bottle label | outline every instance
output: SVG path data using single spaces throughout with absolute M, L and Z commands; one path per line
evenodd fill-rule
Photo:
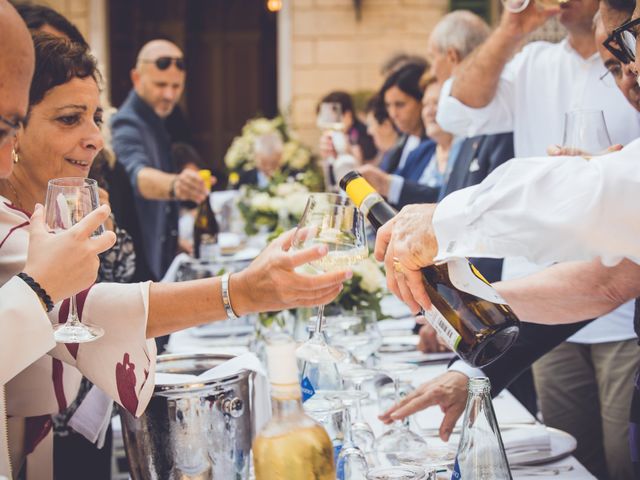
M 203 234 L 201 240 L 199 248 L 199 258 L 202 260 L 211 261 L 215 261 L 219 256 L 219 246 L 212 235 Z
M 423 312 L 424 316 L 431 325 L 436 331 L 438 335 L 446 344 L 451 350 L 456 351 L 462 338 L 459 334 L 440 312 L 435 307 L 431 307 L 430 309 Z
M 336 480 L 344 480 L 345 474 L 344 462 L 338 462 L 339 455 L 343 447 L 342 443 L 334 443 L 333 449 L 334 457 L 334 463 L 336 466 Z
M 315 390 L 311 382 L 308 377 L 304 377 L 301 383 L 302 399 L 302 403 L 306 402 L 307 400 L 315 395 Z
M 454 467 L 451 478 L 453 480 L 460 480 L 462 477 L 460 471 L 460 469 L 457 456 L 456 457 Z
M 492 303 L 506 305 L 506 302 L 486 280 L 476 268 L 464 258 L 450 260 L 447 263 L 449 278 L 452 284 L 459 290 L 465 292 Z

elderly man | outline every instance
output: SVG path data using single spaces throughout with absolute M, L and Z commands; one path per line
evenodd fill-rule
M 381 232 L 378 254 L 382 253 L 388 233 L 392 228 L 394 240 L 386 252 L 389 265 L 395 255 L 405 266 L 428 265 L 439 247 L 439 256 L 484 254 L 489 256 L 524 255 L 534 260 L 553 261 L 587 258 L 598 255 L 610 265 L 613 261 L 612 255 L 638 257 L 637 201 L 633 200 L 639 182 L 637 166 L 631 161 L 639 146 L 637 141 L 621 152 L 605 156 L 587 164 L 581 159 L 567 157 L 552 160 L 526 159 L 510 162 L 476 188 L 454 193 L 439 205 L 433 217 L 433 206 L 409 207 L 394 224 Z M 559 265 L 528 278 L 499 284 L 500 290 L 522 318 L 552 323 L 574 321 L 605 313 L 638 294 L 637 266 L 626 262 L 611 270 L 596 262 L 592 264 L 575 264 Z M 439 403 L 449 411 L 441 431 L 448 431 L 461 411 L 464 400 L 460 395 L 466 377 L 450 372 L 423 389 L 399 410 L 390 413 L 401 416 L 428 404 Z M 505 385 L 505 365 L 514 371 L 536 359 L 540 352 L 553 346 L 553 338 L 540 336 L 541 343 L 523 345 L 483 371 L 500 379 L 498 389 Z M 603 430 L 610 478 L 631 478 L 630 463 L 614 451 L 617 433 Z M 398 278 L 389 278 L 390 286 L 397 291 L 397 281 L 408 284 L 414 295 L 404 295 L 413 308 L 429 304 L 416 274 L 408 269 Z M 620 352 L 596 369 L 605 383 L 615 381 L 615 371 L 626 361 Z M 604 3 L 600 6 L 603 18 L 628 18 L 632 3 L 626 6 L 616 4 L 616 10 Z M 427 221 L 422 237 L 407 234 L 407 225 L 416 219 L 417 214 L 423 223 L 425 218 L 434 218 L 433 223 Z M 625 383 L 615 382 L 617 395 L 624 398 L 633 382 L 633 375 L 628 375 Z M 618 416 L 618 408 L 605 411 L 608 420 Z M 423 246 L 407 256 L 408 244 Z M 537 205 L 527 214 L 523 212 L 533 199 Z M 637 460 L 639 451 L 632 448 L 632 460 Z M 638 436 L 633 422 L 630 439 Z M 562 182 L 569 178 L 572 184 L 566 189 Z M 525 324 L 523 328 L 525 338 L 530 327 Z M 593 403 L 582 398 L 581 405 Z M 625 92 L 626 98 L 633 98 L 631 92 Z M 619 83 L 629 89 L 632 85 Z M 437 245 L 429 239 L 437 238 Z M 623 443 L 617 447 L 626 450 Z
M 152 40 L 140 50 L 136 65 L 131 74 L 134 87 L 112 122 L 113 146 L 118 159 L 126 168 L 136 194 L 135 205 L 142 233 L 142 252 L 137 252 L 137 259 L 146 261 L 146 265 L 137 263 L 137 280 L 160 280 L 176 253 L 177 243 L 178 200 L 189 200 L 199 203 L 205 199 L 207 194 L 204 184 L 196 172 L 186 169 L 178 173 L 170 153 L 171 140 L 166 130 L 164 121 L 173 110 L 183 92 L 185 80 L 185 68 L 183 54 L 177 46 L 165 40 Z
M 553 10 L 541 9 L 532 3 L 524 12 L 517 14 L 505 12 L 498 27 L 489 38 L 456 72 L 450 86 L 450 95 L 444 90 L 438 114 L 438 121 L 446 128 L 458 134 L 496 133 L 510 129 L 514 130 L 515 156 L 543 155 L 549 145 L 561 143 L 565 112 L 582 109 L 596 109 L 604 112 L 609 132 L 614 143 L 623 145 L 640 136 L 640 116 L 628 103 L 618 89 L 608 87 L 600 78 L 607 72 L 597 53 L 593 32 L 593 17 L 598 8 L 598 0 L 572 0 Z M 578 439 L 577 457 L 598 477 L 604 476 L 606 471 L 603 449 L 598 439 L 611 436 L 607 432 L 620 432 L 620 425 L 625 424 L 628 407 L 620 406 L 619 384 L 626 385 L 640 363 L 631 322 L 634 306 L 630 303 L 581 330 L 534 365 L 534 374 L 542 414 L 549 425 L 569 431 Z M 556 12 L 569 33 L 561 43 L 531 42 L 514 57 L 525 35 Z M 520 257 L 504 259 L 502 280 L 518 278 L 544 268 Z M 615 422 L 586 422 L 602 411 L 620 412 Z M 617 369 L 603 376 L 604 368 L 613 357 L 617 358 Z M 584 401 L 587 395 L 593 395 L 593 401 Z M 621 445 L 625 435 L 618 433 Z M 620 449 L 607 439 L 614 450 Z M 606 418 L 614 417 L 607 412 Z
M 112 232 L 105 233 L 98 241 L 89 235 L 108 217 L 109 209 L 104 207 L 84 219 L 71 230 L 55 235 L 48 233 L 44 225 L 42 208 L 37 209 L 31 220 L 28 260 L 22 271 L 37 281 L 52 300 L 57 302 L 89 286 L 95 279 L 98 266 L 97 254 L 111 247 L 116 238 Z M 43 296 L 23 278 L 14 276 L 0 288 L 0 366 L 0 412 L 5 412 L 5 384 L 16 375 L 45 354 L 55 346 L 50 321 L 47 315 Z M 14 133 L 21 125 L 27 113 L 29 88 L 34 68 L 33 44 L 27 28 L 11 5 L 5 0 L 0 0 L 0 178 L 9 177 L 15 157 L 12 153 Z M 0 419 L 0 476 L 12 477 L 12 472 L 7 442 L 6 417 Z M 59 258 L 67 259 L 64 269 L 59 268 Z M 1 238 L 0 243 L 0 255 L 2 246 L 7 238 Z

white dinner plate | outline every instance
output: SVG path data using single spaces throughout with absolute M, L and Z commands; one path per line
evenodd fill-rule
M 255 330 L 255 325 L 216 325 L 216 323 L 212 323 L 188 329 L 192 336 L 199 338 L 224 337 L 231 336 L 242 336 L 252 334 Z
M 526 466 L 537 465 L 552 462 L 563 458 L 569 455 L 576 449 L 577 443 L 576 439 L 569 433 L 550 427 L 543 427 L 549 435 L 550 441 L 550 451 L 542 450 L 535 450 L 535 447 L 528 451 L 519 450 L 520 453 L 512 454 L 507 451 L 507 455 L 510 465 L 517 465 Z M 529 430 L 542 428 L 540 425 L 523 425 L 518 427 L 518 430 Z
M 253 247 L 247 247 L 231 255 L 220 255 L 215 258 L 215 261 L 221 263 L 232 262 L 249 261 L 255 259 L 261 251 L 260 249 Z

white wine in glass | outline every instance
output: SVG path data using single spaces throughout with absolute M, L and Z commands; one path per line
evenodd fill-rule
M 336 194 L 320 193 L 310 195 L 304 212 L 294 236 L 291 248 L 298 249 L 304 249 L 319 245 L 325 245 L 328 250 L 327 255 L 320 259 L 309 263 L 309 269 L 319 273 L 345 270 L 366 258 L 368 254 L 367 242 L 364 229 L 364 218 L 358 209 L 347 199 Z M 298 357 L 306 361 L 317 362 L 331 358 L 335 361 L 342 361 L 346 355 L 342 352 L 327 345 L 323 335 L 324 323 L 323 312 L 324 308 L 322 304 L 318 309 L 316 327 L 310 339 L 297 350 Z
M 99 199 L 98 186 L 95 180 L 79 177 L 69 177 L 49 180 L 45 205 L 45 219 L 49 229 L 55 232 L 65 230 L 70 228 L 91 212 L 99 207 Z M 66 322 L 53 325 L 54 333 L 54 339 L 59 343 L 81 343 L 93 341 L 104 335 L 104 330 L 97 326 L 80 322 L 77 310 L 75 294 L 70 300 L 69 314 Z M 103 232 L 105 228 L 101 225 L 93 234 L 98 235 Z

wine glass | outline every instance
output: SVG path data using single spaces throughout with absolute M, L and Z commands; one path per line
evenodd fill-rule
M 367 361 L 378 349 L 382 344 L 382 335 L 379 330 L 375 311 L 371 310 L 354 310 L 353 315 L 341 315 L 345 320 L 341 322 L 336 322 L 335 326 L 341 328 L 340 333 L 335 333 L 330 339 L 332 345 L 348 350 L 363 368 Z
M 607 149 L 612 144 L 605 121 L 604 115 L 602 110 L 575 110 L 565 113 L 564 132 L 562 146 L 572 154 L 586 156 L 595 156 L 605 153 Z
M 53 232 L 69 229 L 92 211 L 99 207 L 99 201 L 98 186 L 96 180 L 79 177 L 69 177 L 49 180 L 45 205 L 45 219 L 48 226 Z M 66 322 L 53 325 L 54 339 L 59 343 L 81 343 L 93 341 L 103 336 L 104 330 L 97 326 L 86 323 L 81 323 L 77 311 L 76 298 L 74 294 L 70 300 L 69 313 Z M 101 224 L 93 235 L 99 235 L 105 230 Z
M 426 451 L 427 443 L 422 437 L 410 429 L 408 418 L 401 422 L 395 421 L 388 430 L 376 440 L 376 451 L 380 454 L 386 456 L 392 456 L 401 455 L 408 459 L 421 458 Z M 400 401 L 400 377 L 412 373 L 417 367 L 416 365 L 407 363 L 384 363 L 378 366 L 379 370 L 387 375 L 393 380 L 395 397 L 396 404 Z
M 356 397 L 355 404 L 355 418 L 352 423 L 351 428 L 351 434 L 355 444 L 361 448 L 364 452 L 368 452 L 372 451 L 375 441 L 375 435 L 372 428 L 366 420 L 362 412 L 362 397 Z M 377 371 L 372 369 L 364 368 L 357 366 L 346 370 L 342 372 L 342 376 L 345 383 L 350 382 L 356 392 L 362 392 L 362 385 L 365 381 L 373 379 L 376 375 Z
M 310 194 L 310 196 L 292 242 L 292 249 L 305 249 L 312 246 L 322 244 L 327 246 L 328 252 L 325 256 L 308 264 L 308 270 L 320 273 L 343 270 L 367 258 L 368 250 L 362 214 L 350 201 L 336 194 L 324 193 Z M 319 305 L 315 328 L 310 339 L 298 348 L 297 357 L 304 361 L 316 363 L 331 361 L 338 362 L 344 360 L 346 356 L 344 352 L 328 345 L 324 332 L 324 305 Z

